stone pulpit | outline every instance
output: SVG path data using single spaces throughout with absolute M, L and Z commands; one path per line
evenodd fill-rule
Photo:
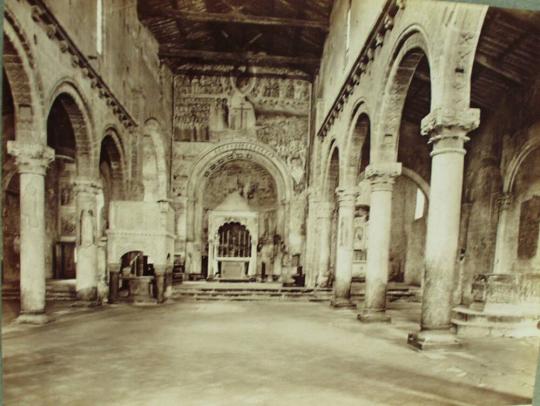
M 256 276 L 258 232 L 258 212 L 251 208 L 246 199 L 237 192 L 233 192 L 217 207 L 208 214 L 208 247 L 209 252 L 208 263 L 208 279 L 231 280 L 248 280 Z

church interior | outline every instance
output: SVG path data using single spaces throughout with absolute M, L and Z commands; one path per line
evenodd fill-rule
M 10 405 L 532 405 L 540 339 L 540 11 L 433 0 L 5 0 L 3 27 L 2 228 L 2 342 L 4 403 Z

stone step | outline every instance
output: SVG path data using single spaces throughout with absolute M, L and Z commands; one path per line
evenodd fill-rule
M 73 286 L 59 285 L 55 285 L 51 286 L 46 286 L 46 301 L 52 302 L 57 301 L 74 301 L 77 299 L 75 290 Z M 8 286 L 2 288 L 2 300 L 19 300 L 20 296 L 20 291 L 19 287 Z
M 540 336 L 540 331 L 538 328 L 538 324 L 540 317 L 535 315 L 518 314 L 490 313 L 462 306 L 458 306 L 452 310 L 452 322 L 456 328 L 458 336 L 467 337 L 519 337 Z

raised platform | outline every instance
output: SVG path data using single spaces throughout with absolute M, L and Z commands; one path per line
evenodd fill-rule
M 521 314 L 517 312 L 505 312 L 501 311 L 495 312 L 490 312 L 483 310 L 476 310 L 462 306 L 453 309 L 452 316 L 452 322 L 456 327 L 457 335 L 463 337 L 521 337 L 540 336 L 540 331 L 538 328 L 539 316 L 532 314 Z
M 243 283 L 221 282 L 199 282 L 186 282 L 174 286 L 172 298 L 178 300 L 192 300 L 196 301 L 205 300 L 214 301 L 218 300 L 239 301 L 286 300 L 294 300 L 314 302 L 330 302 L 333 298 L 332 289 L 326 289 L 299 287 L 285 287 L 279 282 L 247 282 Z M 418 301 L 420 288 L 400 283 L 391 283 L 387 293 L 388 300 L 393 301 L 399 299 L 403 299 L 411 301 Z M 356 303 L 363 301 L 365 284 L 361 282 L 354 282 L 351 291 L 351 302 Z

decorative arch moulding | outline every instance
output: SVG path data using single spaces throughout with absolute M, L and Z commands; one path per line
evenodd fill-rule
M 73 68 L 80 68 L 84 77 L 91 81 L 91 88 L 97 90 L 100 98 L 105 99 L 108 107 L 112 108 L 113 113 L 127 130 L 133 130 L 138 126 L 135 120 L 129 113 L 105 82 L 98 72 L 93 68 L 88 59 L 80 50 L 53 14 L 42 0 L 27 0 L 32 9 L 32 18 L 35 22 L 43 25 L 48 38 L 57 42 L 62 53 L 70 53 Z
M 364 46 L 356 59 L 345 80 L 338 94 L 326 116 L 318 132 L 318 136 L 322 138 L 326 137 L 354 90 L 359 83 L 362 76 L 367 70 L 369 65 L 374 60 L 375 50 L 383 45 L 385 36 L 394 26 L 394 19 L 398 11 L 405 7 L 404 0 L 387 0 L 382 12 L 379 17 L 373 29 L 369 35 Z

